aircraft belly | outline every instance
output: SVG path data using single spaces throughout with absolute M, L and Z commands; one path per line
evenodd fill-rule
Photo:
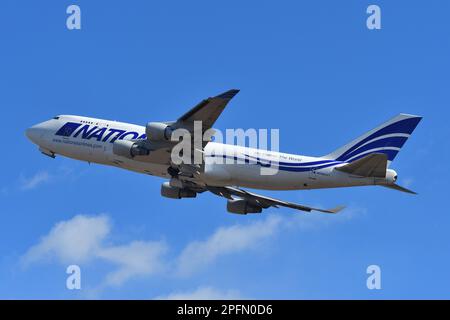
M 135 160 L 126 159 L 128 160 L 120 164 L 114 164 L 117 166 L 128 170 L 146 174 L 165 178 L 170 178 L 170 176 L 167 172 L 168 166 L 166 165 L 156 164 L 147 162 L 133 161 Z
M 205 166 L 205 170 L 201 177 L 202 181 L 206 184 L 212 186 L 226 186 L 232 184 L 232 181 L 230 171 L 233 165 L 228 164 L 210 164 L 206 163 Z
M 170 178 L 170 176 L 167 171 L 169 166 L 167 164 L 155 163 L 155 162 L 136 160 L 127 158 L 113 154 L 110 147 L 106 152 L 106 159 L 107 164 L 117 166 L 117 167 L 132 171 L 161 177 Z
M 225 170 L 230 178 L 226 181 L 230 184 L 238 186 L 271 190 L 283 190 L 304 189 L 304 183 L 308 180 L 308 175 L 304 173 L 300 173 L 279 171 L 274 174 L 268 174 L 272 172 L 265 170 L 261 166 L 253 164 L 230 164 L 228 165 L 216 165 L 215 170 Z

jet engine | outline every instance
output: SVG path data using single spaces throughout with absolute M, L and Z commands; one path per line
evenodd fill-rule
M 170 126 L 164 123 L 156 122 L 149 122 L 146 127 L 146 134 L 147 138 L 153 141 L 170 141 L 171 139 L 172 134 L 173 130 Z
M 234 200 L 228 200 L 227 205 L 227 211 L 231 213 L 239 214 L 243 214 L 244 215 L 250 213 L 261 213 L 263 209 L 259 206 L 255 206 L 251 204 L 247 201 L 243 199 L 236 199 Z
M 171 186 L 169 182 L 164 182 L 161 186 L 161 195 L 165 197 L 173 199 L 190 198 L 195 198 L 197 194 L 196 192 L 186 188 L 182 188 Z
M 113 144 L 113 153 L 116 155 L 125 157 L 131 159 L 135 157 L 136 156 L 142 156 L 149 155 L 150 151 L 146 148 L 140 145 L 134 141 L 128 140 L 116 140 Z

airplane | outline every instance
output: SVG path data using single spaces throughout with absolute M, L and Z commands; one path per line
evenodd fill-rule
M 377 185 L 413 194 L 414 192 L 396 184 L 397 174 L 395 170 L 388 168 L 422 118 L 416 115 L 400 114 L 327 155 L 316 157 L 283 153 L 215 142 L 211 139 L 192 145 L 192 154 L 201 155 L 201 163 L 191 163 L 187 161 L 175 161 L 172 157 L 172 150 L 179 141 L 173 141 L 172 134 L 180 128 L 192 134 L 195 122 L 201 121 L 203 134 L 212 127 L 229 102 L 240 90 L 233 89 L 219 95 L 205 99 L 175 121 L 161 122 L 149 122 L 146 126 L 73 115 L 60 115 L 26 129 L 26 136 L 36 145 L 43 154 L 53 158 L 58 155 L 88 162 L 102 164 L 169 179 L 161 185 L 161 195 L 170 199 L 194 198 L 199 194 L 207 191 L 227 199 L 227 211 L 237 214 L 261 213 L 263 209 L 274 207 L 286 207 L 307 212 L 337 213 L 345 207 L 341 206 L 330 209 L 317 208 L 276 199 L 241 189 L 246 188 L 269 190 L 297 190 Z M 269 166 L 277 170 L 271 175 L 261 175 L 261 169 Z

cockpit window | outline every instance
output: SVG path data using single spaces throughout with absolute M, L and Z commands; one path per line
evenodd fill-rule
M 58 116 L 54 116 L 56 117 L 53 117 L 53 119 L 57 120 L 61 117 Z

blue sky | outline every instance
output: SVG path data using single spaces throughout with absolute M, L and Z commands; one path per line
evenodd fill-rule
M 65 299 L 106 298 L 223 297 L 308 299 L 317 298 L 449 298 L 450 236 L 448 231 L 450 216 L 447 201 L 450 172 L 446 160 L 449 156 L 449 100 L 450 49 L 448 17 L 449 1 L 188 1 L 155 2 L 145 1 L 2 1 L 0 5 L 1 54 L 0 97 L 2 149 L 0 191 L 0 298 L 50 298 Z M 261 215 L 242 216 L 227 214 L 225 200 L 205 193 L 195 200 L 173 201 L 159 196 L 161 179 L 58 157 L 53 160 L 41 155 L 24 134 L 25 128 L 59 114 L 76 114 L 141 124 L 175 119 L 202 99 L 234 87 L 241 89 L 216 124 L 216 128 L 279 128 L 281 151 L 310 155 L 324 155 L 402 111 L 425 117 L 393 163 L 401 184 L 419 192 L 417 197 L 378 187 L 309 191 L 263 193 L 291 201 L 327 207 L 345 203 L 349 208 L 338 216 L 306 215 L 286 209 L 268 209 Z M 382 30 L 370 32 L 366 27 L 366 7 L 374 2 L 382 9 Z M 82 291 L 66 290 L 66 267 L 70 264 L 79 264 L 82 271 Z M 66 9 L 72 3 L 82 7 L 82 30 L 66 30 Z M 382 290 L 368 290 L 366 268 L 373 263 L 382 269 Z

